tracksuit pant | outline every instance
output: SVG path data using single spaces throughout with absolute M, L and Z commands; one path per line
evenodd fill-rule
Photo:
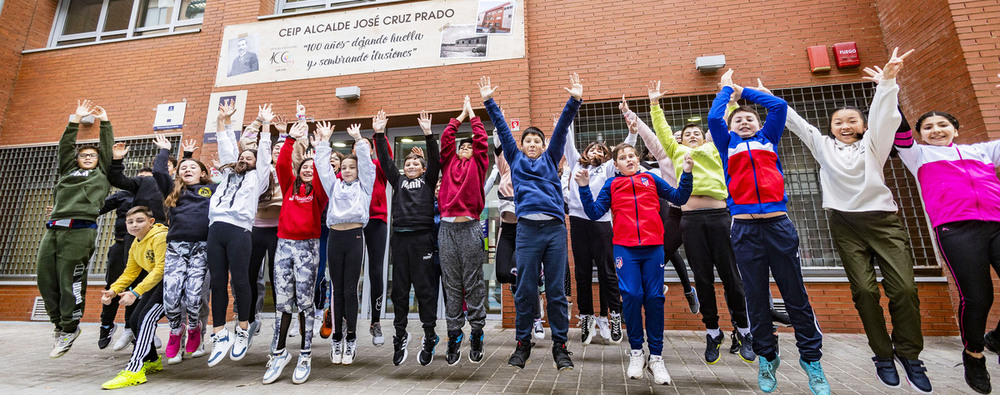
M 643 348 L 644 337 L 643 326 L 648 337 L 649 355 L 662 355 L 664 319 L 664 305 L 665 297 L 662 289 L 665 265 L 662 246 L 658 245 L 631 247 L 614 245 L 614 253 L 619 285 L 623 301 L 622 318 L 626 325 L 629 344 L 632 350 L 639 350 Z M 643 323 L 643 310 L 645 310 L 645 327 Z
M 251 299 L 255 297 L 251 291 L 249 270 L 251 245 L 251 231 L 225 222 L 216 222 L 210 225 L 206 247 L 206 252 L 210 276 L 212 317 L 214 327 L 221 327 L 226 325 L 229 300 L 229 288 L 227 283 L 231 282 L 232 292 L 235 300 L 238 322 L 249 321 L 253 314 Z
M 942 255 L 955 281 L 960 296 L 959 311 L 959 328 L 964 347 L 970 352 L 978 353 L 984 350 L 984 333 L 989 313 L 994 299 L 992 281 L 989 271 L 991 265 L 996 272 L 1000 273 L 1000 222 L 971 220 L 947 223 L 936 227 L 935 232 Z
M 891 212 L 845 212 L 830 209 L 828 213 L 830 230 L 834 237 L 834 243 L 842 262 L 851 287 L 852 297 L 868 338 L 868 344 L 876 356 L 883 359 L 893 358 L 894 352 L 906 359 L 913 360 L 918 359 L 923 347 L 921 320 L 917 287 L 915 281 L 908 233 L 897 215 Z M 884 313 L 880 303 L 881 293 L 878 286 L 873 258 L 876 258 L 883 279 L 881 284 L 885 290 L 893 328 L 891 337 L 886 327 Z
M 90 258 L 95 248 L 96 228 L 75 228 L 53 227 L 45 230 L 38 252 L 36 267 L 37 282 L 40 294 L 43 298 L 46 311 L 56 330 L 67 333 L 76 332 L 80 320 L 84 314 L 85 296 L 87 285 L 87 269 Z
M 180 333 L 183 324 L 182 317 L 187 316 L 187 329 L 193 329 L 198 328 L 200 311 L 202 306 L 202 296 L 207 271 L 206 242 L 168 241 L 167 245 L 163 278 L 163 304 L 172 333 Z
M 739 328 L 749 328 L 745 296 L 741 278 L 737 268 L 728 232 L 731 227 L 732 219 L 727 208 L 686 211 L 683 215 L 680 222 L 686 252 L 694 277 L 696 290 L 700 300 L 702 319 L 706 329 L 720 329 L 715 287 L 715 272 L 716 270 L 723 285 L 726 302 L 734 325 Z
M 123 240 L 116 240 L 114 244 L 110 247 L 107 253 L 107 267 L 105 279 L 106 283 L 105 290 L 110 289 L 110 285 L 114 283 L 123 272 L 127 262 L 127 254 L 135 237 L 127 234 Z M 117 316 L 120 298 L 119 296 L 115 296 L 109 305 L 102 305 L 101 320 L 101 326 L 111 326 L 114 322 Z M 130 328 L 130 322 L 129 318 L 135 309 L 135 304 L 125 307 L 125 316 L 124 324 L 126 329 Z M 146 272 L 143 270 L 130 287 L 140 283 L 145 277 Z
M 802 361 L 813 362 L 821 359 L 822 333 L 816 320 L 804 286 L 798 252 L 799 242 L 797 231 L 789 218 L 784 216 L 762 219 L 734 219 L 730 233 L 733 252 L 742 278 L 750 321 L 754 352 L 770 361 L 778 355 L 778 345 L 771 317 L 771 300 L 769 274 L 773 276 L 785 304 L 794 329 L 796 344 Z
M 613 234 L 611 222 L 602 222 L 570 216 L 570 237 L 573 244 L 573 254 L 575 265 L 575 274 L 577 289 L 576 303 L 581 315 L 594 315 L 592 283 L 594 266 L 596 266 L 598 274 L 600 303 L 600 315 L 606 317 L 610 311 L 620 313 L 622 309 L 617 277 L 613 263 L 613 253 L 612 242 Z
M 440 278 L 434 267 L 433 252 L 434 247 L 433 236 L 430 230 L 423 231 L 393 231 L 391 244 L 392 274 L 393 280 L 391 294 L 394 310 L 394 326 L 397 337 L 405 333 L 408 322 L 409 304 L 409 294 L 412 285 L 416 298 L 420 320 L 426 337 L 431 338 L 435 337 L 435 327 L 437 316 L 437 305 L 439 284 Z
M 382 314 L 384 298 L 384 270 L 383 266 L 386 252 L 387 232 L 387 226 L 386 222 L 372 217 L 364 228 L 364 237 L 366 246 L 368 261 L 367 274 L 370 286 L 369 292 L 370 296 L 371 322 L 378 323 Z
M 301 349 L 301 354 L 310 354 L 315 316 L 313 295 L 318 269 L 319 239 L 291 240 L 279 238 L 274 263 L 274 281 L 272 285 L 276 295 L 275 302 L 276 311 L 281 313 L 281 319 L 275 319 L 274 338 L 272 344 L 272 349 L 275 353 L 285 348 L 285 342 L 293 314 L 299 313 L 303 321 L 300 330 L 303 334 Z
M 346 319 L 346 331 L 350 340 L 355 339 L 359 310 L 358 287 L 364 256 L 364 240 L 363 227 L 347 230 L 330 230 L 328 245 L 328 268 L 331 281 L 333 315 L 332 319 L 334 331 L 332 339 L 338 342 L 344 338 L 344 323 Z
M 278 241 L 277 227 L 255 227 L 251 231 L 252 250 L 250 254 L 250 263 L 248 268 L 252 298 L 251 303 L 251 313 L 250 322 L 254 322 L 262 310 L 265 298 L 266 281 L 264 275 L 268 276 L 272 283 L 272 301 L 276 298 L 273 287 L 274 279 L 273 272 Z M 265 256 L 268 264 L 264 265 Z
M 143 363 L 156 361 L 158 357 L 154 343 L 156 324 L 158 320 L 164 317 L 163 296 L 163 286 L 161 282 L 145 293 L 134 303 L 136 310 L 130 318 L 132 331 L 135 339 L 133 351 L 127 365 L 126 370 L 133 372 L 138 372 L 142 369 Z
M 486 289 L 483 268 L 485 261 L 485 254 L 482 228 L 479 221 L 453 222 L 441 221 L 439 233 L 439 245 L 442 275 L 441 279 L 446 295 L 446 320 L 449 337 L 456 336 L 461 332 L 467 316 L 463 312 L 463 301 L 466 307 L 468 320 L 473 331 L 482 331 L 485 325 L 486 313 Z
M 681 284 L 684 292 L 686 293 L 692 288 L 686 267 L 683 261 L 677 253 L 683 243 L 680 224 L 683 212 L 680 207 L 672 206 L 667 200 L 660 198 L 660 212 L 661 220 L 664 226 L 664 240 L 663 244 L 664 258 L 670 261 Z
M 548 319 L 554 343 L 566 343 L 569 323 L 568 308 L 568 301 L 565 294 L 564 278 L 566 273 L 567 247 L 566 227 L 563 221 L 554 219 L 548 220 L 530 220 L 521 218 L 517 225 L 517 289 L 515 293 L 515 333 L 517 341 L 530 342 L 532 326 L 534 322 L 534 312 L 539 303 L 538 286 L 540 273 L 544 270 Z

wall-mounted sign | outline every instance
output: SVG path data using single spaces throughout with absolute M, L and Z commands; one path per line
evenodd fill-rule
M 205 131 L 203 139 L 203 144 L 209 144 L 216 143 L 217 122 L 219 106 L 228 101 L 232 100 L 237 110 L 231 118 L 232 123 L 237 126 L 235 131 L 238 135 L 242 130 L 242 128 L 248 92 L 244 90 L 239 91 L 221 92 L 216 92 L 212 93 L 209 100 L 208 109 L 205 125 Z
M 157 105 L 157 109 L 153 127 L 154 130 L 160 130 L 177 129 L 182 128 L 183 124 L 186 107 L 186 102 L 179 102 L 175 103 L 165 103 Z
M 518 131 L 520 130 L 519 127 L 520 122 L 518 118 L 515 118 L 510 121 L 510 129 L 513 131 Z
M 384 6 L 226 26 L 223 37 L 218 63 L 216 86 L 228 86 L 335 76 L 508 59 L 523 58 L 525 54 L 523 0 L 430 0 Z

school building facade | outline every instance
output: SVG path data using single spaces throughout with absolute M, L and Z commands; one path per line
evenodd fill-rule
M 199 140 L 197 157 L 210 164 L 215 148 L 211 134 L 213 101 L 223 92 L 244 92 L 244 124 L 253 119 L 255 105 L 272 102 L 277 112 L 292 116 L 296 99 L 307 105 L 309 117 L 336 122 L 336 139 L 346 140 L 346 125 L 357 122 L 370 130 L 370 118 L 381 108 L 390 114 L 389 132 L 398 153 L 422 141 L 415 117 L 423 109 L 434 114 L 435 134 L 460 110 L 463 95 L 472 97 L 478 115 L 487 118 L 474 83 L 483 75 L 500 85 L 496 98 L 521 130 L 532 124 L 550 133 L 552 116 L 564 107 L 569 73 L 578 72 L 584 84 L 584 103 L 575 124 L 578 148 L 598 139 L 615 145 L 628 131 L 616 105 L 624 94 L 631 108 L 649 121 L 645 83 L 661 79 L 669 97 L 660 101 L 672 126 L 704 121 L 723 70 L 733 67 L 737 84 L 755 86 L 757 78 L 824 132 L 828 132 L 828 111 L 841 105 L 869 106 L 875 85 L 861 80 L 861 68 L 831 68 L 827 72 L 812 73 L 806 47 L 825 45 L 829 64 L 835 65 L 834 43 L 855 42 L 861 66 L 883 66 L 894 47 L 916 50 L 899 76 L 901 108 L 911 121 L 930 109 L 952 112 L 962 123 L 958 143 L 970 143 L 1000 138 L 1000 89 L 994 88 L 1000 68 L 1000 2 L 953 0 L 705 1 L 663 1 L 603 2 L 547 1 L 405 0 L 230 0 L 224 4 L 195 0 L 2 0 L 0 8 L 0 142 L 0 300 L 0 320 L 29 320 L 35 308 L 34 261 L 55 179 L 55 146 L 77 99 L 89 99 L 107 109 L 117 137 L 133 145 L 127 168 L 133 172 L 156 153 L 151 142 L 159 104 L 186 103 L 182 128 L 163 130 L 175 144 L 182 138 Z M 784 163 L 790 216 L 799 230 L 803 267 L 813 307 L 824 331 L 862 332 L 846 278 L 834 249 L 821 201 L 817 163 L 797 138 L 787 133 L 778 150 Z M 958 294 L 938 256 L 914 177 L 893 157 L 884 171 L 911 237 L 926 335 L 957 335 Z M 508 3 L 514 5 L 512 32 L 488 34 L 488 51 L 472 51 L 455 61 L 424 55 L 416 43 L 411 53 L 406 40 L 436 40 L 461 24 L 447 19 L 448 10 L 468 9 L 470 30 L 475 34 L 477 12 Z M 98 251 L 92 261 L 86 320 L 97 320 L 111 218 L 103 218 Z M 668 270 L 667 329 L 703 329 L 699 316 L 690 315 L 673 271 Z M 303 69 L 298 47 L 321 34 L 331 37 L 318 50 L 332 50 L 341 36 L 346 47 L 372 45 L 373 51 L 350 57 L 328 56 Z M 491 260 L 483 265 L 490 284 L 490 311 L 513 327 L 513 303 L 507 288 L 494 283 Z M 387 44 L 365 41 L 390 25 L 415 25 L 408 38 L 386 34 Z M 695 69 L 698 56 L 725 55 L 725 67 L 714 72 Z M 234 76 L 228 65 L 250 57 L 240 48 L 239 39 L 248 39 L 254 67 Z M 498 220 L 494 191 L 486 215 L 491 256 Z M 359 99 L 339 100 L 336 87 L 360 87 Z M 80 141 L 97 139 L 96 126 L 81 131 Z M 312 33 L 292 37 L 296 25 Z M 275 28 L 274 42 L 263 32 Z M 721 307 L 722 323 L 729 319 Z

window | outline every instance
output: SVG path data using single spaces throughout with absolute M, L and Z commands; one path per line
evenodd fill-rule
M 405 0 L 276 0 L 276 14 L 284 14 L 309 11 L 332 9 L 347 8 L 374 4 L 400 2 Z
M 801 261 L 804 268 L 838 268 L 842 266 L 832 241 L 826 213 L 822 206 L 822 199 L 819 181 L 819 165 L 801 141 L 786 130 L 778 148 L 784 171 L 789 216 L 799 232 Z M 898 214 L 910 235 L 910 243 L 915 266 L 925 268 L 938 267 L 918 188 L 917 182 L 896 157 L 890 157 L 885 167 L 885 180 L 892 192 L 900 209 Z M 825 133 L 829 133 L 829 113 L 839 106 L 852 105 L 866 111 L 874 95 L 875 85 L 868 83 L 847 84 L 774 90 L 776 95 L 783 98 L 804 118 Z M 610 145 L 623 141 L 628 131 L 617 102 L 583 103 L 575 127 L 578 148 L 594 141 L 604 141 Z M 690 121 L 707 127 L 706 117 L 715 94 L 665 98 L 660 101 L 668 122 L 676 130 Z M 628 101 L 631 109 L 650 125 L 648 99 Z M 641 152 L 644 147 L 640 138 L 638 148 Z M 763 108 L 757 107 L 763 117 Z
M 201 24 L 207 0 L 62 0 L 59 6 L 49 46 L 54 47 L 177 32 L 195 29 Z

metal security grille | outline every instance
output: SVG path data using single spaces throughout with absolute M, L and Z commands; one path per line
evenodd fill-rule
M 819 181 L 819 165 L 801 141 L 787 130 L 777 149 L 784 169 L 789 216 L 797 228 L 800 240 L 800 254 L 803 267 L 843 267 L 833 245 L 826 212 L 822 208 L 822 199 Z M 805 119 L 825 133 L 829 133 L 829 114 L 837 108 L 844 106 L 854 106 L 866 111 L 874 95 L 875 85 L 870 83 L 855 83 L 774 90 L 775 95 L 783 98 Z M 886 183 L 893 192 L 900 209 L 899 215 L 909 233 L 915 265 L 921 267 L 937 267 L 931 236 L 927 227 L 916 181 L 897 157 L 891 157 L 885 168 Z M 602 141 L 611 146 L 624 140 L 629 130 L 618 108 L 619 101 L 609 102 L 587 102 L 581 107 L 575 129 L 578 148 L 595 141 Z M 707 130 L 707 117 L 714 95 L 693 96 L 662 98 L 660 104 L 668 121 L 675 130 L 690 122 L 698 123 Z M 650 125 L 649 102 L 645 99 L 628 100 L 628 106 Z M 644 147 L 640 138 L 638 146 L 640 153 Z M 763 118 L 763 108 L 757 107 Z
M 14 279 L 27 279 L 35 277 L 35 265 L 38 248 L 45 230 L 44 223 L 48 218 L 48 208 L 52 203 L 52 191 L 57 181 L 57 144 L 0 149 L 0 181 L 0 257 L 0 277 Z M 97 246 L 89 267 L 90 276 L 103 275 L 106 270 L 106 256 L 108 248 L 113 242 L 113 227 L 116 215 L 112 212 L 99 218 Z M 130 150 L 125 161 L 127 176 L 134 176 L 138 169 L 150 165 L 158 150 L 150 137 L 116 140 L 130 145 Z M 172 154 L 178 152 L 180 135 L 168 137 L 173 144 Z M 77 146 L 97 144 L 95 140 L 76 144 Z

